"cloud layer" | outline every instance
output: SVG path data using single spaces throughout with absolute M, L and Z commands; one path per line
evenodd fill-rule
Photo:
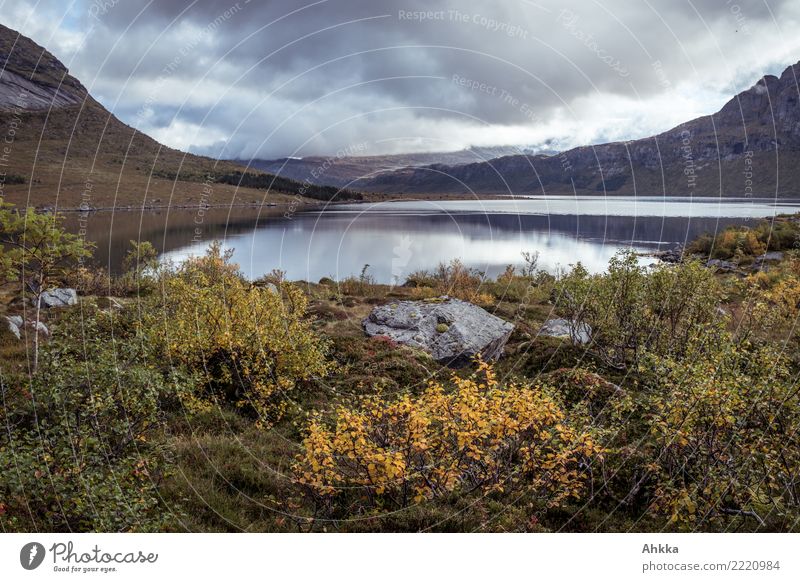
M 565 148 L 580 144 L 643 137 L 719 108 L 734 93 L 750 86 L 765 73 L 777 74 L 800 58 L 800 3 L 790 0 L 737 1 L 731 0 L 560 1 L 530 0 L 355 0 L 193 1 L 84 0 L 67 3 L 54 0 L 0 0 L 3 23 L 34 39 L 59 57 L 102 103 L 126 122 L 171 146 L 228 158 L 322 155 L 357 146 L 367 154 L 455 150 L 472 145 L 510 145 Z

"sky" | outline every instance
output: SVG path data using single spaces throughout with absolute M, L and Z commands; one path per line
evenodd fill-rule
M 800 60 L 800 3 L 796 0 L 385 0 L 0 0 L 0 21 L 46 47 L 88 88 L 94 97 L 126 123 L 173 147 L 216 157 L 241 159 L 460 150 L 472 146 L 504 146 L 562 150 L 579 145 L 640 138 L 662 132 L 684 121 L 716 111 L 736 93 L 750 87 L 765 74 L 777 74 Z

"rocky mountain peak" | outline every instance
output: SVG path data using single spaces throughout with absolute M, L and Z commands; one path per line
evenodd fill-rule
M 0 110 L 10 111 L 19 110 L 37 110 L 66 107 L 80 104 L 89 97 L 86 89 L 79 81 L 70 75 L 68 70 L 56 57 L 30 39 L 7 27 L 0 25 Z

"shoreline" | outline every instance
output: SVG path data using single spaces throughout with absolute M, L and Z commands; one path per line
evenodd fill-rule
M 54 207 L 49 205 L 33 207 L 38 212 L 85 213 L 123 211 L 127 212 L 144 211 L 183 210 L 208 210 L 236 208 L 241 209 L 273 209 L 305 207 L 323 207 L 343 205 L 370 204 L 385 202 L 420 201 L 468 201 L 491 200 L 560 199 L 577 197 L 555 194 L 550 196 L 534 195 L 489 194 L 481 195 L 433 194 L 389 195 L 372 194 L 360 200 L 344 200 L 328 201 L 308 199 L 294 200 L 287 202 L 216 204 L 204 204 L 200 203 L 190 204 L 164 204 L 135 206 L 131 205 L 93 207 Z M 726 201 L 756 200 L 788 203 L 800 200 L 800 196 L 796 198 L 778 198 L 774 197 L 754 198 L 720 197 L 695 197 L 698 202 L 711 200 Z M 633 200 L 647 198 L 668 200 L 687 198 L 683 196 L 620 196 Z M 591 196 L 578 196 L 577 198 L 595 198 Z

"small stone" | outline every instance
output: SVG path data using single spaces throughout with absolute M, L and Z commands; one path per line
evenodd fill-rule
M 580 324 L 561 318 L 554 318 L 546 321 L 540 329 L 540 334 L 546 336 L 564 338 L 570 338 L 575 345 L 583 345 L 591 342 L 592 327 L 585 323 Z

